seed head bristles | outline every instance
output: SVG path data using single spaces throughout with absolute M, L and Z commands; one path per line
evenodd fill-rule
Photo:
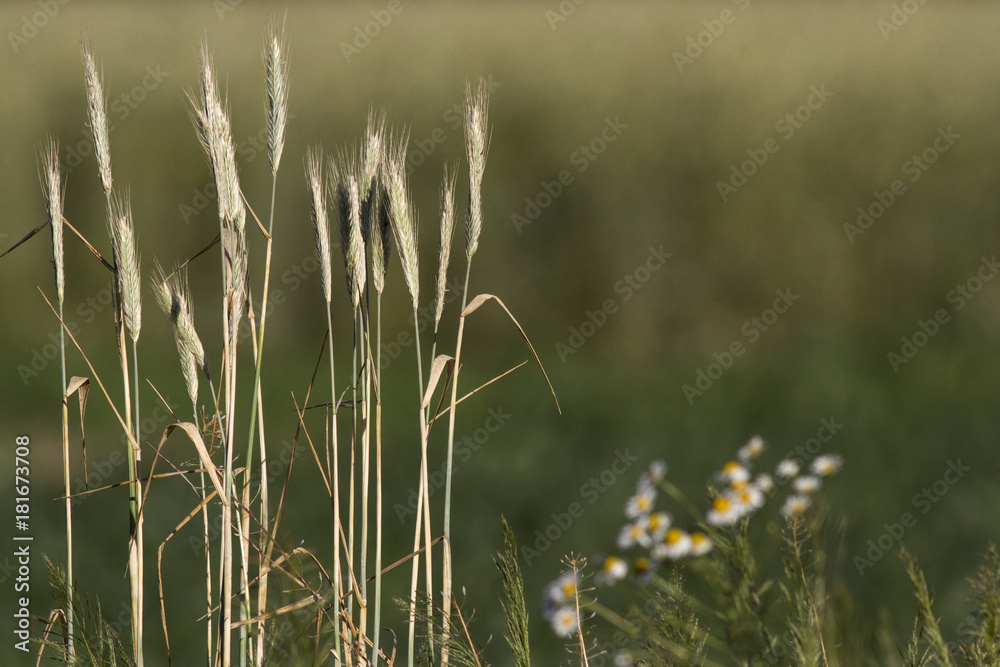
M 136 246 L 129 195 L 127 191 L 123 196 L 113 195 L 111 202 L 111 219 L 109 223 L 118 282 L 121 293 L 125 325 L 134 343 L 138 341 L 141 325 L 141 287 L 138 252 Z
M 112 185 L 108 121 L 106 111 L 106 101 L 103 90 L 102 78 L 98 71 L 90 44 L 85 39 L 82 46 L 85 69 L 85 79 L 89 105 L 88 115 L 95 142 L 95 150 L 98 162 L 100 177 L 105 193 L 110 193 Z
M 287 114 L 288 69 L 287 41 L 284 20 L 279 28 L 276 19 L 267 30 L 264 54 L 264 61 L 266 73 L 267 103 L 267 137 L 269 162 L 273 173 L 278 171 L 284 143 L 284 137 Z
M 376 194 L 372 199 L 378 203 L 374 215 L 375 234 L 377 237 L 372 245 L 372 264 L 373 282 L 378 293 L 381 294 L 385 285 L 385 279 L 392 246 L 392 231 L 390 219 L 390 205 L 387 193 L 383 187 L 379 187 Z
M 236 162 L 235 148 L 227 112 L 219 94 L 210 56 L 207 45 L 203 45 L 201 57 L 201 96 L 198 102 L 193 102 L 200 138 L 210 161 L 215 180 L 220 218 L 223 228 L 244 230 L 246 212 L 240 191 Z
M 331 178 L 335 179 L 336 194 L 340 216 L 341 247 L 343 252 L 348 290 L 352 300 L 353 307 L 357 309 L 366 281 L 365 252 L 365 241 L 361 227 L 361 201 L 358 163 L 352 159 L 348 152 L 340 151 L 338 164 L 330 168 Z
M 177 341 L 178 349 L 182 356 L 190 356 L 196 364 L 196 368 L 200 368 L 210 380 L 210 375 L 203 346 L 194 326 L 193 309 L 193 301 L 188 283 L 186 269 L 176 269 L 167 276 L 157 262 L 154 268 L 154 295 L 158 304 L 171 321 Z
M 242 228 L 238 227 L 232 231 L 227 229 L 223 231 L 223 235 L 229 279 L 230 309 L 230 340 L 235 342 L 239 329 L 239 325 L 244 313 L 248 288 L 248 252 L 245 235 Z
M 361 166 L 359 188 L 362 204 L 361 230 L 366 243 L 370 243 L 373 224 L 373 217 L 376 211 L 377 181 L 378 171 L 382 158 L 384 135 L 384 113 L 376 114 L 373 110 L 369 112 L 366 131 L 366 138 L 361 158 Z
M 435 325 L 439 324 L 442 317 L 447 277 L 454 227 L 454 198 L 457 170 L 453 169 L 450 175 L 447 165 L 445 165 L 443 182 L 440 197 L 441 214 L 440 245 L 435 300 Z
M 306 173 L 308 186 L 310 191 L 311 215 L 315 234 L 316 250 L 320 268 L 324 297 L 327 304 L 331 303 L 332 297 L 332 285 L 331 256 L 329 236 L 329 226 L 326 195 L 322 172 L 322 149 L 318 146 L 308 150 L 306 160 Z
M 390 140 L 390 146 L 383 164 L 383 180 L 388 194 L 391 227 L 399 254 L 406 284 L 412 300 L 413 309 L 417 310 L 419 306 L 418 255 L 416 240 L 417 236 L 417 220 L 408 195 L 406 183 L 406 153 L 408 134 L 404 131 Z
M 49 137 L 42 147 L 39 158 L 39 169 L 43 193 L 46 199 L 53 244 L 53 257 L 58 301 L 62 302 L 64 298 L 64 289 L 65 281 L 64 276 L 63 227 L 63 201 L 64 193 L 61 183 L 61 173 L 58 156 L 58 141 L 53 137 Z
M 192 309 L 192 302 L 185 270 L 176 270 L 166 277 L 161 266 L 157 262 L 154 267 L 153 291 L 157 303 L 171 321 L 186 387 L 193 405 L 197 403 L 198 387 L 199 380 L 197 372 L 200 366 L 208 378 L 208 373 L 203 346 L 194 328 Z
M 489 145 L 488 128 L 488 101 L 489 93 L 485 82 L 481 80 L 475 92 L 469 83 L 467 84 L 465 117 L 467 158 L 470 172 L 470 190 L 468 214 L 466 226 L 467 245 L 466 250 L 467 258 L 471 258 L 477 250 L 483 222 L 481 187 Z

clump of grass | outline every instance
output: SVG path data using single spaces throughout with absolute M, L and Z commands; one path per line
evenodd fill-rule
M 333 564 L 329 569 L 305 546 L 286 548 L 276 538 L 290 478 L 290 463 L 275 512 L 269 497 L 264 412 L 261 384 L 274 227 L 276 181 L 284 146 L 288 113 L 288 47 L 283 28 L 273 21 L 264 38 L 263 58 L 268 162 L 272 178 L 268 222 L 248 228 L 249 198 L 242 190 L 229 114 L 207 44 L 201 46 L 198 89 L 188 95 L 197 136 L 206 154 L 217 194 L 218 232 L 203 250 L 166 272 L 157 260 L 150 287 L 171 325 L 192 419 L 167 425 L 157 445 L 140 439 L 139 341 L 142 324 L 141 254 L 128 191 L 112 183 L 105 87 L 90 45 L 84 44 L 85 81 L 99 180 L 105 194 L 107 226 L 111 237 L 110 263 L 77 231 L 82 241 L 114 276 L 114 324 L 124 390 L 123 418 L 80 344 L 73 339 L 128 437 L 129 551 L 132 664 L 144 664 L 144 517 L 151 488 L 164 477 L 180 477 L 198 498 L 185 517 L 163 538 L 158 551 L 158 574 L 169 541 L 200 515 L 205 562 L 206 663 L 263 665 L 273 658 L 275 647 L 312 642 L 312 656 L 327 655 L 340 665 L 397 664 L 396 647 L 382 649 L 382 573 L 413 560 L 409 608 L 408 664 L 418 657 L 413 640 L 418 621 L 424 628 L 426 655 L 431 662 L 482 665 L 482 646 L 472 638 L 469 615 L 452 600 L 451 471 L 457 406 L 480 387 L 459 398 L 456 388 L 465 319 L 483 303 L 496 297 L 484 294 L 468 302 L 469 272 L 483 230 L 482 181 L 488 142 L 486 86 L 469 87 L 466 122 L 471 196 L 466 227 L 466 275 L 455 356 L 437 353 L 437 333 L 443 317 L 454 224 L 457 169 L 445 168 L 440 200 L 441 223 L 434 300 L 434 336 L 430 366 L 423 364 L 417 217 L 406 178 L 407 132 L 387 129 L 384 115 L 371 110 L 360 151 L 341 150 L 324 175 L 324 155 L 318 148 L 307 153 L 305 173 L 328 327 L 325 344 L 330 366 L 330 390 L 321 453 L 307 430 L 306 411 L 314 383 L 310 382 L 304 403 L 296 400 L 299 422 L 293 442 L 298 447 L 300 434 L 315 457 L 333 512 Z M 394 240 L 413 314 L 418 394 L 415 406 L 421 455 L 419 500 L 413 551 L 383 567 L 381 304 Z M 353 371 L 349 386 L 336 380 L 329 203 L 331 194 L 338 210 L 346 281 L 354 319 Z M 196 330 L 187 265 L 219 244 L 221 341 L 202 341 Z M 507 549 L 497 560 L 505 585 L 505 607 L 511 616 L 510 641 L 520 665 L 529 664 L 526 608 L 513 535 L 507 526 Z M 40 169 L 52 233 L 60 320 L 64 293 L 62 189 L 55 141 L 43 149 Z M 432 519 L 428 445 L 431 428 L 449 412 L 448 480 L 442 519 Z M 238 345 L 243 324 L 253 347 L 253 380 L 247 431 L 238 430 L 240 385 Z M 259 321 L 251 298 L 250 235 L 256 227 L 266 242 Z M 73 663 L 74 617 L 72 570 L 58 581 L 66 600 L 63 656 Z M 68 563 L 72 567 L 71 493 L 64 362 L 63 401 Z M 177 463 L 164 447 L 173 431 L 181 430 L 197 451 L 197 458 Z M 341 411 L 349 408 L 352 426 L 349 470 L 344 470 L 339 443 Z M 160 615 L 170 663 L 166 591 L 160 573 Z M 210 514 L 219 511 L 217 562 L 212 562 Z M 268 576 L 283 577 L 283 592 L 269 601 Z M 220 392 L 216 392 L 210 369 L 213 356 L 220 356 Z M 290 618 L 308 619 L 309 630 L 287 633 Z M 441 581 L 441 605 L 434 605 L 435 581 Z M 200 390 L 201 372 L 209 382 L 211 396 Z M 435 547 L 443 551 L 440 570 L 435 571 Z M 147 470 L 142 463 L 145 450 L 154 454 Z M 373 436 L 375 492 L 371 493 Z M 240 462 L 235 452 L 241 444 L 247 453 Z M 157 464 L 170 466 L 172 472 L 157 473 Z M 166 403 L 151 377 L 148 385 Z M 303 562 L 317 567 L 306 577 Z M 114 664 L 118 653 L 103 651 Z M 87 385 L 81 378 L 68 391 Z M 374 601 L 368 590 L 374 579 Z
M 80 667 L 99 667 L 120 665 L 127 667 L 135 665 L 131 654 L 125 646 L 114 627 L 103 618 L 100 601 L 85 594 L 81 596 L 67 585 L 67 572 L 46 558 L 46 562 L 49 572 L 49 583 L 57 602 L 66 611 L 66 618 L 73 618 L 77 620 L 70 632 L 68 628 L 65 640 L 50 639 L 51 631 L 61 620 L 58 614 L 50 615 L 45 634 L 39 641 L 42 652 L 51 651 L 55 660 L 68 664 L 74 664 Z
M 507 618 L 507 641 L 511 649 L 517 667 L 530 667 L 530 656 L 528 626 L 529 617 L 525 601 L 523 580 L 518 561 L 516 538 L 505 518 L 502 522 L 504 541 L 504 550 L 493 559 L 500 573 L 503 585 L 503 595 L 501 602 Z

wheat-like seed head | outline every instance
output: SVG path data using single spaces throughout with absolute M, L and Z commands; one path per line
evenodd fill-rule
M 61 303 L 64 299 L 64 290 L 65 282 L 64 273 L 63 230 L 63 198 L 64 194 L 61 184 L 61 171 L 58 158 L 59 149 L 57 140 L 50 136 L 41 149 L 39 157 L 39 169 L 43 193 L 46 199 L 53 244 L 53 259 L 57 292 L 57 298 Z
M 230 303 L 230 340 L 235 341 L 239 331 L 239 326 L 245 310 L 249 284 L 248 279 L 248 251 L 245 234 L 239 227 L 231 231 L 225 229 L 227 233 L 224 239 L 228 246 L 227 251 L 231 269 L 231 281 L 229 285 Z
M 392 240 L 392 233 L 389 210 L 390 206 L 387 193 L 383 187 L 378 186 L 372 197 L 372 204 L 373 232 L 371 245 L 372 251 L 372 278 L 376 290 L 380 295 L 384 289 L 389 257 L 391 256 Z
M 378 174 L 382 158 L 384 139 L 384 112 L 376 114 L 374 110 L 370 110 L 367 123 L 366 137 L 360 158 L 359 192 L 362 201 L 361 220 L 361 230 L 366 243 L 372 243 L 371 233 L 377 208 Z
M 98 72 L 91 46 L 88 42 L 84 41 L 82 46 L 85 69 L 85 80 L 89 105 L 89 119 L 94 138 L 96 155 L 98 162 L 100 177 L 105 193 L 110 193 L 112 185 L 108 120 L 106 112 L 106 101 L 103 89 L 102 77 Z
M 288 64 L 287 43 L 284 22 L 280 27 L 275 20 L 267 30 L 264 54 L 264 60 L 266 75 L 267 101 L 267 137 L 269 162 L 273 173 L 277 172 L 282 154 L 287 113 L 288 75 Z
M 417 310 L 419 306 L 418 255 L 417 244 L 417 221 L 408 194 L 406 180 L 406 152 L 408 136 L 405 131 L 391 138 L 383 165 L 383 180 L 387 193 L 391 227 L 400 257 L 405 281 L 412 300 L 413 309 Z
M 332 285 L 331 256 L 329 236 L 329 226 L 326 197 L 326 191 L 324 185 L 322 171 L 322 150 L 318 146 L 307 151 L 306 164 L 306 172 L 307 182 L 310 192 L 311 214 L 315 235 L 317 257 L 319 262 L 322 283 L 325 301 L 329 304 L 332 298 Z
M 119 289 L 121 294 L 123 315 L 126 327 L 134 342 L 138 341 L 141 325 L 141 287 L 139 261 L 129 196 L 127 192 L 123 195 L 112 196 L 111 207 L 111 217 L 109 225 Z
M 477 250 L 483 222 L 481 187 L 489 145 L 488 126 L 488 104 L 489 90 L 485 82 L 481 79 L 476 90 L 467 84 L 465 117 L 466 135 L 466 147 L 470 173 L 470 192 L 468 214 L 466 226 L 466 250 L 467 258 L 471 259 Z
M 348 151 L 341 150 L 337 165 L 331 165 L 330 174 L 332 175 L 331 188 L 335 188 L 340 216 L 341 246 L 343 253 L 348 291 L 352 300 L 353 307 L 357 309 L 367 279 L 365 261 L 365 240 L 361 227 L 361 202 L 359 165 Z
M 198 386 L 198 378 L 197 371 L 199 366 L 209 378 L 209 370 L 206 362 L 204 349 L 194 326 L 193 311 L 193 304 L 185 270 L 176 269 L 166 277 L 162 268 L 157 262 L 154 268 L 153 290 L 156 301 L 171 321 L 187 390 L 193 404 L 197 402 Z
M 452 170 L 450 176 L 447 165 L 445 165 L 443 182 L 440 195 L 441 216 L 440 237 L 440 244 L 435 301 L 435 325 L 439 323 L 442 318 L 447 277 L 454 227 L 454 194 L 456 182 L 456 170 Z
M 198 101 L 191 100 L 194 107 L 195 119 L 202 144 L 209 158 L 215 180 L 220 219 L 222 228 L 244 230 L 246 213 L 240 190 L 236 161 L 236 153 L 229 120 L 225 105 L 220 96 L 207 45 L 203 45 L 201 56 L 201 93 Z

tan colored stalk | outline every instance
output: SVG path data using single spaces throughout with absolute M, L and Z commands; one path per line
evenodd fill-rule
M 40 173 L 43 193 L 46 200 L 53 247 L 53 260 L 60 321 L 64 318 L 65 277 L 63 230 L 63 205 L 64 193 L 61 182 L 57 140 L 50 137 L 43 147 L 40 157 Z M 73 535 L 69 445 L 67 379 L 65 349 L 65 331 L 60 327 L 61 386 L 63 479 L 65 496 L 66 544 L 67 554 L 66 577 L 66 646 L 69 665 L 75 665 L 75 622 L 73 610 Z
M 400 258 L 404 279 L 411 297 L 416 347 L 419 395 L 418 406 L 422 406 L 424 390 L 418 319 L 419 297 L 419 281 L 417 240 L 417 222 L 408 193 L 406 181 L 406 157 L 407 135 L 403 133 L 392 137 L 383 165 L 383 181 L 386 189 L 392 232 Z M 428 595 L 428 606 L 429 640 L 433 647 L 433 635 L 430 616 L 432 605 L 431 594 L 433 590 L 432 537 L 430 526 L 426 420 L 422 407 L 418 407 L 420 415 L 421 462 L 414 544 L 414 553 L 419 551 L 422 531 L 424 535 L 426 558 L 425 576 Z M 411 578 L 409 630 L 408 637 L 408 665 L 413 665 L 416 615 L 416 595 L 420 557 L 414 555 Z M 422 529 L 421 518 L 425 522 Z
M 310 193 L 311 215 L 315 233 L 316 251 L 320 269 L 321 284 L 326 305 L 328 330 L 328 353 L 330 365 L 331 398 L 330 445 L 327 451 L 327 475 L 332 481 L 334 532 L 334 599 L 337 603 L 334 612 L 334 639 L 336 660 L 341 660 L 341 614 L 340 603 L 342 587 L 339 472 L 339 454 L 337 420 L 338 408 L 338 396 L 335 373 L 332 319 L 332 277 L 328 211 L 322 169 L 322 149 L 316 148 L 308 151 L 306 161 L 306 177 Z
M 128 451 L 129 473 L 129 498 L 130 516 L 129 569 L 133 656 L 137 667 L 143 666 L 143 519 L 139 505 L 142 494 L 139 479 L 141 475 L 141 452 L 139 448 L 139 421 L 133 411 L 125 336 L 125 317 L 133 317 L 133 354 L 136 348 L 138 329 L 134 311 L 128 315 L 125 311 L 121 269 L 116 260 L 113 268 L 116 274 L 115 299 L 116 330 L 125 398 L 125 420 L 132 444 Z M 85 81 L 88 99 L 88 116 L 94 140 L 99 175 L 105 195 L 108 223 L 114 229 L 109 129 L 103 83 L 90 44 L 83 40 L 83 55 L 85 70 Z M 137 378 L 137 361 L 133 360 L 133 371 Z M 138 389 L 136 388 L 136 413 L 138 405 Z
M 382 413 L 381 374 L 381 299 L 385 284 L 388 257 L 391 251 L 391 230 L 386 207 L 383 200 L 385 192 L 380 183 L 379 174 L 384 157 L 384 116 L 371 112 L 368 121 L 364 172 L 366 179 L 370 166 L 374 167 L 363 208 L 366 213 L 368 232 L 368 245 L 371 250 L 371 271 L 372 283 L 376 291 L 376 339 L 374 383 L 375 397 L 376 498 L 375 557 L 375 581 L 371 664 L 377 665 L 380 652 L 380 640 L 382 585 L 383 508 L 381 418 Z
M 225 335 L 223 357 L 226 414 L 225 453 L 224 507 L 229 509 L 223 513 L 222 547 L 220 566 L 222 587 L 220 605 L 220 653 L 223 667 L 229 667 L 231 660 L 232 598 L 232 513 L 233 457 L 236 387 L 236 353 L 239 325 L 243 315 L 247 296 L 247 256 L 245 232 L 246 213 L 239 185 L 233 140 L 229 120 L 219 93 L 207 46 L 203 46 L 201 61 L 201 87 L 199 100 L 193 102 L 196 123 L 201 141 L 211 164 L 216 186 L 219 214 L 223 278 L 223 322 Z M 244 555 L 248 552 L 245 534 L 240 542 Z M 246 570 L 245 557 L 242 569 Z
M 442 625 L 446 637 L 449 629 L 453 579 L 452 575 L 451 504 L 455 423 L 457 408 L 457 394 L 465 320 L 465 312 L 472 258 L 477 250 L 483 223 L 481 188 L 489 142 L 488 133 L 488 87 L 482 79 L 475 91 L 467 85 L 465 116 L 467 157 L 470 176 L 470 196 L 466 232 L 466 269 L 456 346 L 450 410 L 445 492 L 444 527 L 444 568 Z M 442 667 L 446 666 L 448 662 L 446 647 L 442 652 Z
M 268 158 L 272 173 L 272 186 L 265 258 L 265 269 L 261 308 L 261 319 L 257 342 L 253 402 L 250 423 L 249 451 L 247 458 L 248 468 L 251 461 L 255 427 L 259 425 L 260 435 L 260 512 L 261 538 L 259 546 L 259 573 L 257 615 L 261 620 L 258 624 L 255 662 L 259 665 L 263 663 L 266 634 L 266 607 L 267 603 L 270 544 L 267 539 L 270 523 L 266 445 L 260 389 L 264 338 L 268 310 L 269 284 L 273 240 L 272 236 L 274 217 L 277 174 L 283 149 L 287 112 L 288 79 L 287 42 L 283 24 L 280 29 L 275 21 L 270 25 L 265 39 L 264 52 L 265 78 L 267 98 L 267 132 Z

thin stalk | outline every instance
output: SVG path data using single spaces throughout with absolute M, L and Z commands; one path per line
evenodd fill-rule
M 457 394 L 465 320 L 465 313 L 471 268 L 471 256 L 467 260 L 456 346 L 450 408 L 445 487 L 444 532 L 443 556 L 444 562 L 443 601 L 444 613 L 442 621 L 446 633 L 450 623 L 450 615 L 452 584 L 451 527 L 451 507 L 455 421 L 457 409 Z
M 208 512 L 208 503 L 202 503 L 202 509 L 203 527 L 205 543 L 206 589 L 206 614 L 207 666 L 212 667 L 213 663 L 212 655 L 213 649 L 213 635 L 212 626 L 213 622 L 212 603 L 212 573 L 210 553 L 210 524 Z M 199 474 L 200 487 L 202 491 L 202 502 L 208 494 L 205 478 L 205 474 L 202 470 Z M 193 423 L 198 426 L 197 402 L 192 402 L 192 409 Z
M 364 653 L 364 637 L 367 627 L 368 599 L 367 590 L 367 563 L 369 519 L 370 453 L 370 401 L 371 397 L 370 334 L 370 318 L 366 316 L 366 307 L 361 308 L 362 331 L 361 344 L 363 352 L 362 372 L 364 389 L 362 419 L 362 507 L 360 557 L 360 575 L 359 582 L 361 593 L 359 629 L 363 640 L 358 643 Z M 366 291 L 365 300 L 367 304 L 368 295 Z
M 427 442 L 424 414 L 422 407 L 420 409 L 421 462 L 418 495 L 418 504 L 415 522 L 414 552 L 419 551 L 422 532 L 421 517 L 429 517 L 429 511 L 426 507 L 425 497 L 429 503 L 428 479 Z M 408 636 L 408 667 L 413 667 L 414 659 L 416 614 L 415 609 L 420 557 L 418 553 L 413 559 L 410 596 L 410 612 Z M 422 406 L 424 390 L 420 344 L 419 328 L 417 319 L 418 311 L 414 308 L 414 323 L 418 375 L 419 399 L 418 406 Z M 426 530 L 428 534 L 426 538 L 428 606 L 428 620 L 430 625 L 432 603 L 431 592 L 432 588 L 431 547 L 432 539 L 429 534 L 430 528 L 429 520 L 425 520 Z M 433 632 L 428 632 L 428 640 L 431 644 L 433 655 Z
M 352 426 L 350 460 L 349 495 L 348 546 L 348 560 L 353 573 L 355 551 L 355 494 L 356 450 L 358 433 L 357 388 L 360 327 L 359 309 L 355 306 L 354 311 L 353 351 L 352 396 Z M 353 595 L 347 598 L 347 616 L 353 619 Z
M 129 525 L 129 571 L 133 656 L 137 667 L 143 667 L 142 633 L 142 520 L 138 504 L 141 493 L 138 469 L 141 464 L 141 454 L 139 450 L 138 427 L 133 419 L 133 408 L 130 385 L 123 304 L 118 273 L 121 269 L 116 256 L 113 294 L 116 336 L 123 383 L 125 421 L 130 441 L 127 448 L 130 527 Z M 105 188 L 108 224 L 113 225 L 114 216 L 110 186 Z
M 420 421 L 422 470 L 422 483 L 424 495 L 423 511 L 424 515 L 424 534 L 426 558 L 425 563 L 425 575 L 427 590 L 427 611 L 428 641 L 432 656 L 434 652 L 433 625 L 433 565 L 432 550 L 433 536 L 431 530 L 429 488 L 428 431 L 425 411 L 421 407 L 419 411 Z M 418 364 L 418 374 L 420 378 L 420 405 L 422 406 L 424 390 L 422 371 L 422 358 L 419 333 L 418 312 L 414 310 L 414 331 Z
M 226 416 L 225 431 L 222 435 L 224 443 L 224 496 L 220 560 L 222 588 L 221 592 L 220 637 L 223 667 L 227 667 L 231 664 L 232 594 L 232 515 L 231 511 L 232 489 L 232 439 L 230 435 L 232 428 L 232 415 L 231 402 L 234 382 L 232 352 L 230 344 L 228 304 L 224 304 L 224 346 L 225 408 L 224 412 Z
M 124 324 L 119 320 L 118 327 L 118 341 L 125 399 L 125 420 L 129 435 L 128 457 L 130 528 L 129 553 L 130 595 L 133 649 L 133 653 L 137 666 L 142 664 L 142 617 L 141 613 L 142 599 L 141 572 L 141 519 L 138 502 L 140 496 L 138 467 L 141 462 L 141 456 L 137 450 L 138 444 L 133 424 L 132 406 L 128 365 L 128 356 L 126 350 Z
M 260 500 L 261 508 L 260 512 L 261 534 L 260 554 L 264 555 L 269 526 L 267 469 L 263 417 L 263 412 L 260 408 L 261 402 L 260 383 L 264 336 L 266 324 L 270 269 L 272 252 L 272 234 L 275 204 L 277 169 L 272 171 L 272 188 L 265 259 L 265 271 L 261 311 L 261 320 L 254 381 L 254 401 L 252 405 L 248 455 L 247 464 L 249 467 L 254 438 L 255 413 L 259 413 L 261 447 Z M 267 598 L 268 570 L 266 564 L 262 558 L 260 565 L 258 592 L 258 614 L 261 618 L 258 628 L 258 637 L 256 657 L 256 664 L 262 665 L 265 642 L 265 613 Z
M 383 506 L 382 477 L 381 416 L 382 412 L 381 389 L 381 291 L 376 296 L 376 355 L 375 388 L 376 410 L 375 423 L 376 437 L 376 525 L 375 568 L 375 597 L 373 623 L 373 646 L 371 664 L 377 667 L 379 654 L 380 642 L 382 567 L 382 520 Z
M 338 399 L 335 377 L 332 316 L 331 304 L 328 300 L 326 304 L 329 331 L 328 340 L 328 348 L 330 363 L 331 393 L 332 412 L 330 441 L 332 449 L 333 469 L 331 476 L 333 487 L 334 541 L 334 598 L 336 606 L 334 616 L 335 659 L 340 661 L 341 649 L 341 615 L 340 604 L 342 585 L 340 543 L 340 505 L 339 482 L 339 453 L 337 429 Z
M 65 349 L 65 330 L 60 326 L 61 383 L 62 387 L 62 446 L 65 499 L 66 531 L 67 561 L 66 574 L 66 595 L 67 605 L 66 609 L 67 627 L 67 651 L 70 665 L 75 665 L 76 658 L 74 634 L 73 591 L 73 542 L 72 519 L 72 504 L 71 499 L 68 412 L 66 360 Z M 60 322 L 64 321 L 64 304 L 61 297 L 58 304 Z
M 144 521 L 143 508 L 137 504 L 137 519 L 136 530 L 137 560 L 138 626 L 138 642 L 140 658 L 136 665 L 141 666 L 144 605 L 144 566 L 143 527 Z M 138 480 L 141 479 L 141 451 L 139 450 L 141 422 L 139 408 L 137 341 L 133 340 L 132 345 L 133 378 L 134 382 L 134 429 L 136 446 L 135 463 L 136 490 L 137 498 L 143 498 Z

